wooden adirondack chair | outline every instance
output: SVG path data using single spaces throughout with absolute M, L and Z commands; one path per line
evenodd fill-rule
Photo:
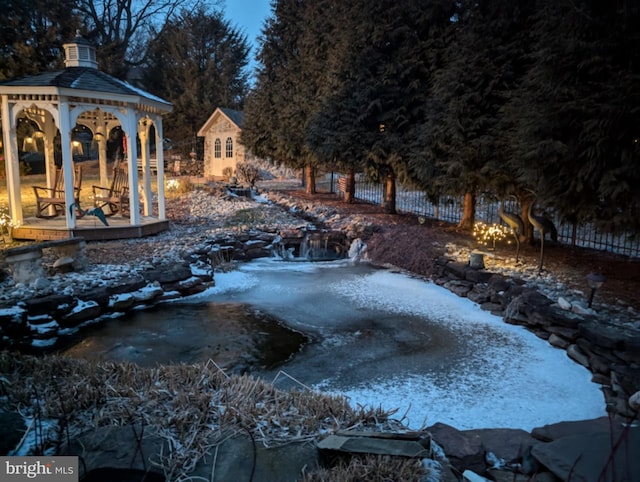
M 54 187 L 49 187 L 33 186 L 36 202 L 36 217 L 45 218 L 49 218 L 65 214 L 65 208 L 64 177 L 62 168 L 58 168 L 55 173 L 54 182 Z M 74 173 L 74 202 L 79 206 L 80 195 L 82 180 L 82 166 L 76 166 Z M 49 214 L 49 207 L 53 208 L 53 214 Z
M 94 201 L 94 207 L 103 209 L 107 205 L 110 211 L 104 215 L 110 216 L 119 212 L 122 213 L 129 208 L 129 182 L 127 173 L 123 168 L 116 167 L 114 170 L 112 180 L 109 188 L 98 186 L 92 186 Z

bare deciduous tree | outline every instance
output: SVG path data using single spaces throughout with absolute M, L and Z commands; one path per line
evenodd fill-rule
M 166 24 L 179 10 L 184 8 L 189 9 L 197 5 L 198 0 L 78 0 L 78 11 L 83 15 L 89 38 L 98 46 L 98 58 L 101 70 L 120 78 L 126 78 L 130 68 L 143 62 L 146 56 L 151 32 L 160 33 Z M 213 0 L 217 4 L 222 0 Z

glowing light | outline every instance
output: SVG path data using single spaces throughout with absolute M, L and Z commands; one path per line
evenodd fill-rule
M 508 227 L 498 224 L 493 224 L 489 225 L 478 221 L 474 226 L 473 235 L 479 243 L 485 246 L 491 246 L 491 249 L 495 250 L 496 241 L 507 240 L 507 244 L 511 243 L 509 236 L 510 232 Z
M 179 189 L 180 185 L 180 184 L 179 180 L 175 179 L 171 179 L 167 181 L 166 186 L 167 190 L 170 191 L 176 191 Z

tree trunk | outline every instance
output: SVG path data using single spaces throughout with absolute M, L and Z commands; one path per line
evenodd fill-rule
M 391 170 L 385 178 L 383 194 L 383 200 L 382 205 L 383 211 L 387 214 L 397 214 L 396 209 L 396 189 L 395 174 Z
M 316 195 L 315 171 L 314 166 L 306 165 L 304 169 L 305 183 L 305 190 L 306 194 L 312 195 Z
M 475 196 L 472 192 L 468 192 L 464 194 L 463 209 L 463 213 L 462 218 L 457 226 L 459 228 L 467 230 L 472 230 L 474 226 L 475 220 L 475 210 L 476 200 Z
M 346 177 L 345 186 L 345 194 L 344 201 L 347 203 L 355 203 L 355 173 L 353 169 L 350 169 L 347 173 Z

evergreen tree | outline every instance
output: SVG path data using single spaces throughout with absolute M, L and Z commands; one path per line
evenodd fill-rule
M 423 46 L 425 35 L 428 31 L 422 2 L 409 0 L 389 1 L 372 3 L 361 1 L 349 2 L 341 26 L 346 36 L 332 65 L 336 70 L 331 82 L 334 92 L 326 96 L 313 120 L 309 135 L 315 147 L 326 159 L 330 156 L 340 160 L 338 166 L 350 172 L 361 165 L 374 178 L 384 182 L 383 208 L 386 212 L 395 213 L 395 182 L 406 178 L 409 151 L 407 137 L 414 123 L 419 121 L 424 114 L 424 93 L 428 72 Z M 332 137 L 331 126 L 335 126 Z
M 505 174 L 501 168 L 505 164 L 506 146 L 501 119 L 512 89 L 516 87 L 522 74 L 521 63 L 522 29 L 526 25 L 527 13 L 516 1 L 481 1 L 457 2 L 457 10 L 446 33 L 446 42 L 441 52 L 441 64 L 433 76 L 430 104 L 433 110 L 428 117 L 428 125 L 422 129 L 429 132 L 430 156 L 435 162 L 435 168 L 439 173 L 436 190 L 464 196 L 463 215 L 458 227 L 472 229 L 475 219 L 475 198 L 478 192 L 487 189 Z
M 584 0 L 570 3 L 566 2 L 540 1 L 533 33 L 536 43 L 531 67 L 522 88 L 514 98 L 510 113 L 517 129 L 516 144 L 520 154 L 516 159 L 521 182 L 534 190 L 541 201 L 555 207 L 566 222 L 595 221 L 611 230 L 634 232 L 640 227 L 640 153 L 638 142 L 640 135 L 640 54 L 637 48 L 640 43 L 640 9 L 629 4 L 620 5 Z
M 220 11 L 208 12 L 203 6 L 195 10 L 184 10 L 163 29 L 149 48 L 149 59 L 144 71 L 144 82 L 149 91 L 172 102 L 175 107 L 164 122 L 166 135 L 178 143 L 183 152 L 189 152 L 194 146 L 196 132 L 217 107 L 241 109 L 248 90 L 248 76 L 246 69 L 248 63 L 249 47 L 246 37 L 233 28 Z
M 318 156 L 310 150 L 306 137 L 309 122 L 319 98 L 320 80 L 318 69 L 326 55 L 326 33 L 319 29 L 318 18 L 327 20 L 332 1 L 307 2 L 300 0 L 280 0 L 273 3 L 273 14 L 263 32 L 261 50 L 258 56 L 259 65 L 256 85 L 247 100 L 244 125 L 241 140 L 255 154 L 294 169 L 304 169 L 306 191 L 311 194 L 315 193 L 315 171 L 320 165 Z
M 63 68 L 63 56 L 62 45 L 73 38 L 82 21 L 77 12 L 75 0 L 61 0 L 53 3 L 45 0 L 0 0 L 0 44 L 4 46 L 0 51 L 0 80 L 21 77 L 51 70 Z

